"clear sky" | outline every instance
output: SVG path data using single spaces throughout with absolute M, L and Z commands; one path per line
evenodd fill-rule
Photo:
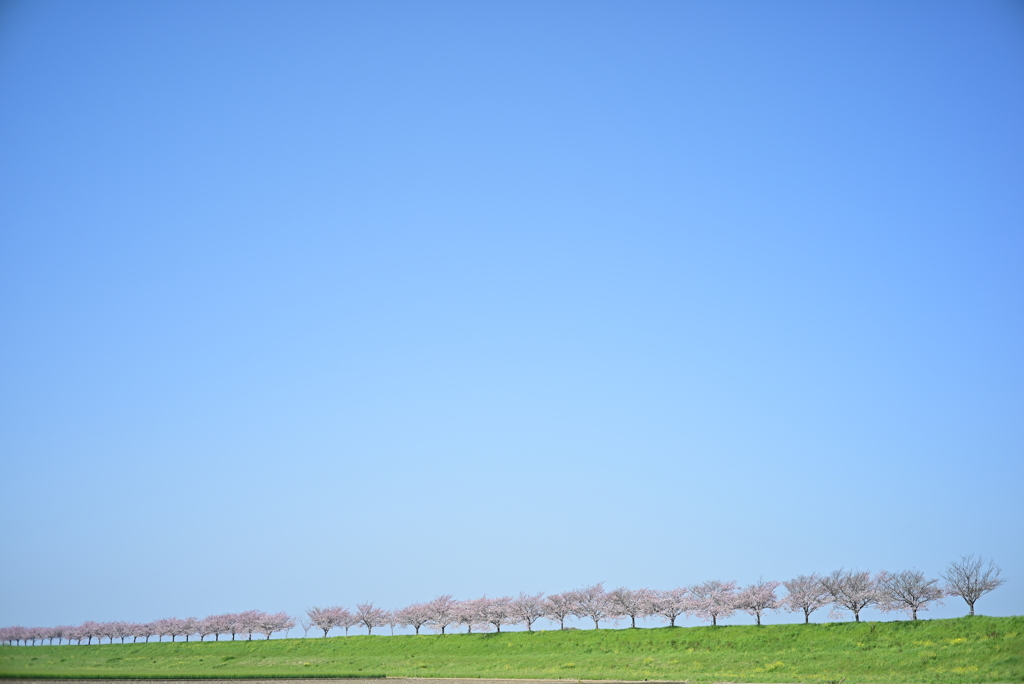
M 964 553 L 995 558 L 1009 583 L 977 604 L 981 614 L 1024 615 L 1024 5 L 1019 2 L 204 2 L 34 0 L 0 5 L 0 626 L 197 616 L 254 608 L 299 614 L 309 606 L 371 601 L 394 608 L 449 592 L 459 598 L 572 589 L 592 582 L 664 589 L 715 579 L 749 582 L 843 568 L 938 571 Z M 955 598 L 931 617 L 965 613 Z

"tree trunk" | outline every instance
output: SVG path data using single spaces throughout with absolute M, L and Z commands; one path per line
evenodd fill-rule
M 805 624 L 809 624 L 809 616 L 810 612 L 805 609 Z
M 968 601 L 969 607 L 969 615 L 974 617 L 975 613 L 974 606 L 974 602 L 972 601 Z
M 712 615 L 712 621 L 713 619 L 712 626 L 717 626 L 716 616 L 714 615 Z
M 757 626 L 761 626 L 761 616 L 760 612 L 756 612 L 756 622 Z
M 635 616 L 631 615 L 631 626 L 632 628 L 636 628 L 635 621 Z

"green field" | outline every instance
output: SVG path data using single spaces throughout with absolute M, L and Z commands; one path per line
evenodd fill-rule
M 0 647 L 0 677 L 63 678 L 255 678 L 356 676 L 659 680 L 686 680 L 692 682 L 837 682 L 964 682 L 1024 682 L 1024 617 L 978 617 L 946 620 L 822 624 L 560 631 L 408 636 L 363 636 L 253 641 Z

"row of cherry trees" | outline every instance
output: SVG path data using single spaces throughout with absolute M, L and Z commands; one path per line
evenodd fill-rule
M 849 613 L 859 622 L 862 610 L 872 606 L 886 612 L 903 611 L 913 619 L 947 596 L 961 596 L 967 603 L 972 616 L 977 599 L 1003 584 L 998 566 L 970 555 L 950 564 L 940 580 L 914 570 L 877 573 L 837 570 L 827 575 L 803 575 L 786 582 L 762 580 L 740 589 L 735 582 L 714 580 L 666 591 L 620 588 L 607 592 L 601 583 L 558 594 L 521 594 L 517 597 L 483 598 L 457 601 L 449 594 L 389 612 L 370 603 L 358 604 L 354 613 L 340 606 L 310 608 L 301 624 L 306 635 L 315 626 L 326 637 L 333 628 L 364 627 L 370 635 L 378 628 L 412 627 L 418 635 L 424 625 L 444 635 L 450 628 L 465 627 L 469 633 L 523 624 L 530 631 L 539 619 L 549 619 L 564 629 L 566 618 L 592 619 L 596 630 L 604 623 L 627 619 L 634 628 L 638 619 L 658 617 L 674 627 L 679 616 L 692 615 L 714 624 L 741 611 L 754 616 L 759 626 L 764 614 L 780 610 L 802 613 L 806 624 L 814 612 L 831 604 L 830 618 L 838 619 Z M 295 628 L 295 621 L 285 613 L 268 614 L 256 610 L 196 619 L 167 618 L 149 623 L 87 622 L 75 627 L 34 628 L 10 627 L 0 629 L 0 642 L 14 644 L 77 642 L 90 644 L 93 639 L 148 641 L 151 637 L 198 638 L 245 635 L 264 634 L 268 640 L 273 633 Z M 780 587 L 786 588 L 785 596 L 778 596 Z
M 165 618 L 146 623 L 88 621 L 76 626 L 66 626 L 25 628 L 20 626 L 0 628 L 0 642 L 11 644 L 50 643 L 63 641 L 90 644 L 94 638 L 99 643 L 106 637 L 109 644 L 119 639 L 122 644 L 128 639 L 135 643 L 142 639 L 147 643 L 151 637 L 170 637 L 172 641 L 180 637 L 187 641 L 190 637 L 197 636 L 202 640 L 211 635 L 217 640 L 230 634 L 233 641 L 239 635 L 246 635 L 250 641 L 253 634 L 263 634 L 269 639 L 273 633 L 294 628 L 295 621 L 284 612 L 269 614 L 255 609 L 243 612 L 209 616 L 201 619 L 193 618 Z
M 862 610 L 873 606 L 885 612 L 904 611 L 915 621 L 920 613 L 947 596 L 960 596 L 967 602 L 971 616 L 978 598 L 1003 584 L 999 569 L 991 562 L 986 566 L 982 558 L 966 557 L 949 565 L 942 577 L 944 585 L 916 570 L 876 573 L 838 570 L 828 575 L 802 575 L 788 582 L 762 581 L 740 589 L 735 582 L 712 581 L 665 591 L 621 588 L 606 592 L 601 584 L 545 597 L 541 594 L 457 601 L 447 594 L 426 603 L 418 603 L 396 611 L 386 611 L 371 604 L 358 604 L 355 614 L 342 607 L 311 608 L 302 624 L 306 632 L 315 625 L 326 637 L 332 628 L 362 626 L 369 632 L 384 625 L 413 627 L 418 635 L 424 625 L 444 634 L 449 627 L 465 627 L 468 632 L 494 629 L 500 633 L 502 626 L 523 625 L 532 632 L 533 623 L 542 618 L 557 622 L 562 630 L 569 617 L 592 620 L 597 630 L 602 622 L 629 618 L 631 627 L 636 627 L 637 619 L 659 617 L 673 626 L 681 615 L 693 615 L 713 624 L 740 611 L 754 616 L 759 626 L 765 613 L 781 610 L 802 613 L 807 624 L 813 612 L 831 604 L 830 617 L 838 619 L 850 612 L 859 623 Z M 780 598 L 776 592 L 784 586 L 787 594 Z

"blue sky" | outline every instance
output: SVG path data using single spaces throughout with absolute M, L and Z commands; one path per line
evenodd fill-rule
M 964 553 L 995 558 L 1009 584 L 977 604 L 982 614 L 1024 615 L 1024 112 L 1024 6 L 1011 2 L 434 2 L 36 2 L 0 4 L 0 519 L 0 624 L 46 625 L 210 614 L 254 608 L 298 614 L 308 606 L 368 601 L 393 608 L 448 592 L 460 598 L 570 589 L 589 583 L 670 588 L 718 578 L 748 582 L 840 568 L 938 571 Z M 959 616 L 966 607 L 956 598 L 931 616 Z

